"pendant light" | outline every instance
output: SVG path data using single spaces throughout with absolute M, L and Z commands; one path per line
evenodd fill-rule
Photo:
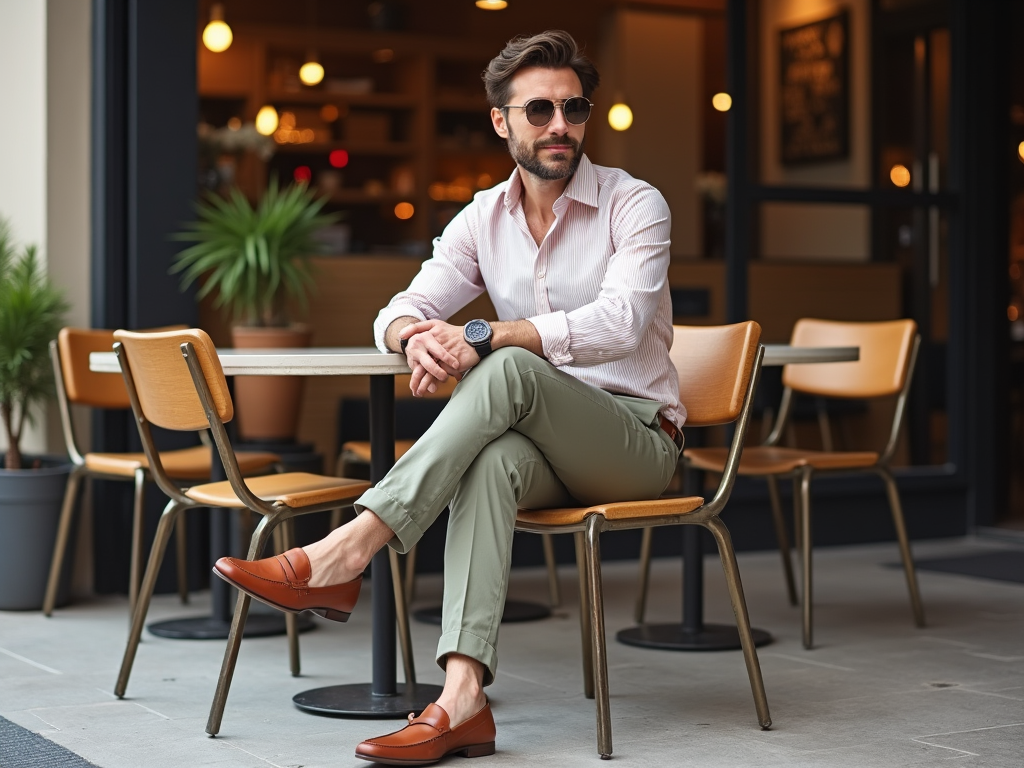
M 476 0 L 475 5 L 479 8 L 485 10 L 502 10 L 506 8 L 508 4 L 506 0 Z
M 255 128 L 261 135 L 270 136 L 277 130 L 279 122 L 279 117 L 275 108 L 270 105 L 265 105 L 259 110 L 255 119 Z
M 217 2 L 211 6 L 210 15 L 210 20 L 204 29 L 202 36 L 203 44 L 212 52 L 219 53 L 228 49 L 233 42 L 233 34 L 231 29 L 224 20 L 224 11 L 222 3 Z
M 320 83 L 324 77 L 324 69 L 316 52 L 312 50 L 307 52 L 306 60 L 299 70 L 299 78 L 306 86 L 314 86 Z

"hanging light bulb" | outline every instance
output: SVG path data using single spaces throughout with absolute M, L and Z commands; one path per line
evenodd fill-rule
M 210 20 L 204 29 L 202 36 L 203 43 L 212 52 L 219 53 L 228 49 L 233 42 L 233 34 L 231 28 L 224 22 L 224 15 L 223 4 L 218 2 L 213 4 L 210 11 Z
M 723 92 L 718 92 L 712 98 L 712 105 L 715 110 L 722 112 L 726 112 L 730 110 L 732 105 L 732 99 L 730 94 Z
M 299 71 L 299 78 L 306 86 L 313 86 L 318 84 L 324 79 L 324 67 L 319 63 L 317 53 L 311 50 L 307 54 L 306 61 L 301 67 Z
M 268 136 L 273 134 L 278 127 L 279 121 L 278 114 L 275 108 L 270 105 L 265 105 L 259 111 L 255 120 L 255 125 L 256 129 L 260 134 Z
M 506 8 L 508 4 L 506 0 L 476 0 L 475 4 L 478 8 L 486 10 L 501 10 Z
M 625 131 L 630 127 L 633 121 L 633 114 L 631 108 L 626 104 L 620 101 L 616 103 L 609 109 L 608 116 L 609 125 L 616 131 Z

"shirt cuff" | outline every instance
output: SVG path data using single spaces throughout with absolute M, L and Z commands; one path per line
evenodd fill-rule
M 533 317 L 528 319 L 536 328 L 541 339 L 545 358 L 553 365 L 557 367 L 572 363 L 574 359 L 570 352 L 570 336 L 566 314 L 563 310 Z
M 390 352 L 385 343 L 385 336 L 387 329 L 393 321 L 401 317 L 408 316 L 415 317 L 422 321 L 427 319 L 423 313 L 412 304 L 394 304 L 382 309 L 374 323 L 374 337 L 377 348 L 382 352 Z

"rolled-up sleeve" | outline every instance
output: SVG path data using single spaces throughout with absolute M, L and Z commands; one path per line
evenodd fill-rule
M 645 183 L 626 195 L 611 212 L 611 235 L 614 248 L 598 296 L 595 301 L 568 312 L 555 312 L 529 318 L 540 334 L 545 354 L 552 365 L 595 365 L 625 358 L 636 350 L 645 331 L 656 315 L 666 287 L 670 244 L 671 217 L 668 206 L 660 192 Z
M 438 319 L 445 320 L 485 291 L 478 263 L 475 230 L 476 207 L 471 204 L 458 214 L 440 236 L 433 241 L 433 257 L 425 262 L 406 290 L 395 295 L 386 307 L 381 310 L 374 323 L 375 345 L 383 352 L 388 352 L 384 339 L 387 329 L 394 320 L 407 315 L 421 320 Z

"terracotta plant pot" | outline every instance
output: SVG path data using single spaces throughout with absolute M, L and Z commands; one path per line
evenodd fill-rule
M 296 435 L 304 385 L 304 377 L 282 376 L 236 376 L 234 382 L 234 397 L 239 438 L 249 441 L 293 441 Z M 233 347 L 241 349 L 301 348 L 309 346 L 312 331 L 307 325 L 295 324 L 284 328 L 236 326 L 232 328 Z

